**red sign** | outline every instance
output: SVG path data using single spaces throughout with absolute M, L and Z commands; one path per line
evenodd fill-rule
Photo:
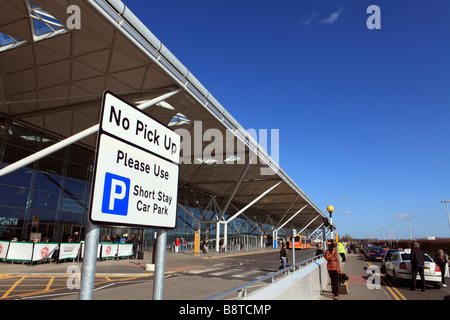
M 40 253 L 42 258 L 46 257 L 49 253 L 49 247 L 45 247 L 43 248 L 42 248 Z

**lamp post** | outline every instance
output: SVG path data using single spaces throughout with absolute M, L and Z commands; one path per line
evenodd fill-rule
M 449 213 L 448 204 L 450 201 L 450 200 L 445 200 L 441 201 L 441 203 L 445 203 L 447 212 L 448 219 L 449 225 L 450 228 L 450 217 Z
M 327 208 L 328 213 L 329 211 L 330 217 L 330 221 L 331 235 L 331 239 L 333 239 L 334 235 L 333 236 L 333 231 L 332 216 L 332 212 L 334 211 L 334 207 L 331 205 L 330 204 Z

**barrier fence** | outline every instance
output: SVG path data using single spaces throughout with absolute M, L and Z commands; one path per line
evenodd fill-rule
M 84 242 L 78 243 L 44 243 L 5 241 L 0 241 L 0 261 L 30 263 L 53 260 L 54 261 L 61 261 L 70 259 L 75 260 L 79 258 L 83 260 L 84 254 Z M 128 258 L 133 256 L 133 244 L 129 243 L 113 243 L 103 242 L 98 244 L 97 259 L 104 260 L 102 259 Z

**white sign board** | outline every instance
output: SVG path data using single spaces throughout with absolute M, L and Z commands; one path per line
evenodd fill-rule
M 93 223 L 153 227 L 173 229 L 176 225 L 176 219 L 178 195 L 180 136 L 167 127 L 163 125 L 135 107 L 105 91 L 102 111 L 97 150 L 91 206 L 90 218 Z

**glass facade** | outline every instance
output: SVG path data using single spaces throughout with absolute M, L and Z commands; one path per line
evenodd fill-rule
M 66 241 L 73 232 L 77 231 L 83 235 L 87 217 L 89 196 L 93 161 L 93 152 L 75 145 L 70 146 L 14 172 L 0 178 L 0 230 L 2 234 L 7 228 L 19 240 L 29 240 L 31 233 L 40 233 L 42 239 L 49 238 L 50 241 Z M 0 151 L 2 168 L 55 143 L 59 140 L 37 132 L 31 129 L 12 123 L 5 123 L 0 125 L 0 136 L 1 140 Z M 33 223 L 33 217 L 38 220 L 37 225 Z
M 80 235 L 80 239 L 84 240 L 86 223 L 88 218 L 91 182 L 94 160 L 94 151 L 75 145 L 71 145 L 25 167 L 0 178 L 0 236 L 9 228 L 11 234 L 19 240 L 29 241 L 32 233 L 40 233 L 42 241 L 47 238 L 52 242 L 65 242 L 76 230 Z M 0 169 L 53 144 L 60 140 L 15 123 L 4 122 L 0 124 Z M 168 245 L 173 244 L 176 238 L 184 238 L 190 243 L 194 242 L 194 230 L 198 229 L 198 222 L 206 215 L 211 218 L 216 214 L 209 211 L 203 212 L 198 208 L 185 206 L 191 215 L 178 208 L 176 229 L 168 231 Z M 151 250 L 155 230 L 123 227 L 101 227 L 101 241 L 109 241 L 115 234 L 121 238 L 125 235 L 131 236 L 138 233 L 143 241 L 144 249 Z M 228 238 L 242 234 L 260 236 L 260 232 L 246 219 L 237 218 L 228 226 Z M 208 237 L 213 245 L 215 240 L 216 228 L 216 223 L 200 224 L 201 238 Z M 38 224 L 32 222 L 37 216 Z

